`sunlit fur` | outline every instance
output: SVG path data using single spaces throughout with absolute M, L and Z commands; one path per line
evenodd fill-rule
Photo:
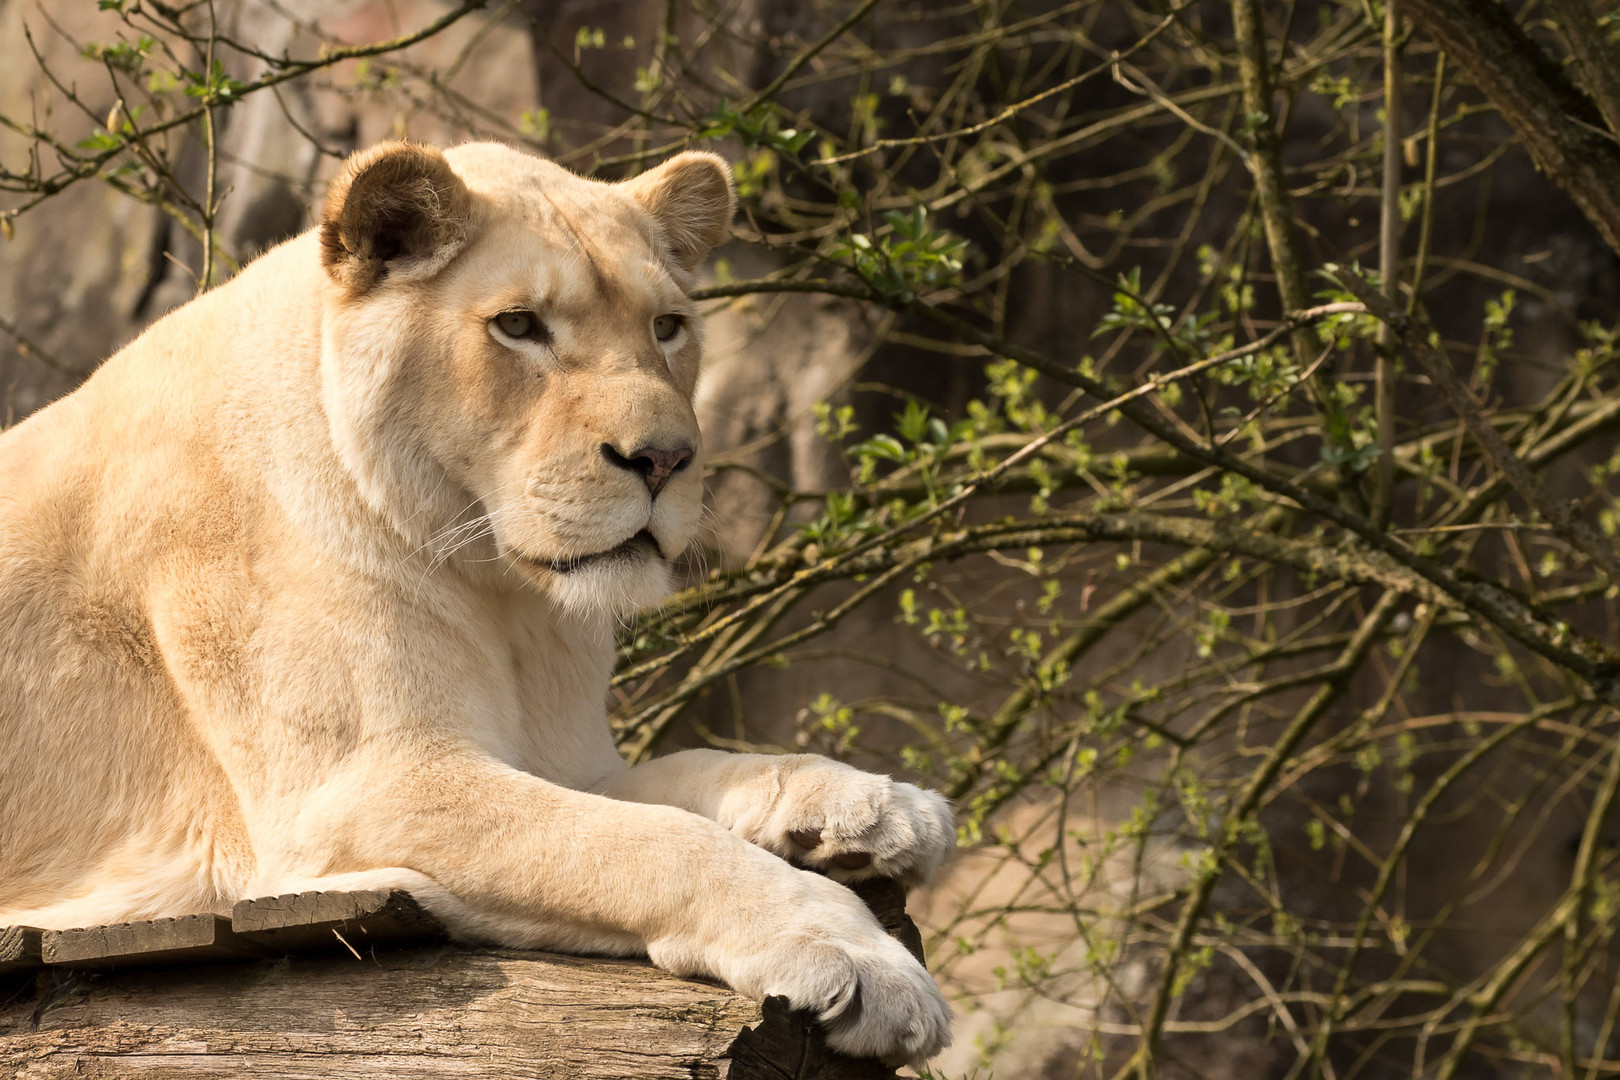
M 691 405 L 703 342 L 688 291 L 696 265 L 725 235 L 732 208 L 727 170 L 713 155 L 685 154 L 623 185 L 596 184 L 506 147 L 474 144 L 447 152 L 392 143 L 358 153 L 335 183 L 318 228 L 263 255 L 236 278 L 159 321 L 70 396 L 0 435 L 0 718 L 8 759 L 0 775 L 0 923 L 57 928 L 216 910 L 244 897 L 318 888 L 407 888 L 463 939 L 648 956 L 669 970 L 720 977 L 750 995 L 781 994 L 821 1014 L 840 1048 L 916 1059 L 948 1041 L 949 1012 L 931 979 L 840 884 L 789 865 L 794 831 L 822 830 L 813 864 L 856 850 L 873 856 L 869 872 L 921 881 L 940 864 L 955 836 L 948 806 L 936 795 L 816 757 L 681 753 L 627 770 L 603 715 L 618 622 L 669 591 L 669 563 L 694 539 L 701 517 L 701 462 L 677 471 L 658 494 L 601 450 L 701 443 Z M 549 331 L 545 343 L 502 338 L 489 321 L 515 307 L 535 311 Z M 657 543 L 573 567 L 573 560 L 617 548 L 645 529 Z M 682 313 L 687 329 L 660 344 L 652 320 Z

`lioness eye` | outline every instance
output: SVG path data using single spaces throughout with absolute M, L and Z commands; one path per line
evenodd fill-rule
M 494 322 L 503 334 L 515 339 L 526 339 L 544 336 L 544 329 L 537 317 L 531 312 L 519 309 L 502 312 L 495 317 Z
M 653 320 L 653 329 L 657 340 L 666 342 L 672 339 L 683 325 L 683 318 L 676 314 L 665 314 L 657 317 Z

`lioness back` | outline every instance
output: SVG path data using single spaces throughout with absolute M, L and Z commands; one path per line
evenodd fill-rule
M 318 335 L 320 292 L 288 267 L 315 259 L 313 237 L 303 237 L 264 255 L 234 280 L 163 318 L 103 365 L 75 392 L 0 434 L 0 718 L 0 730 L 13 763 L 0 790 L 0 924 L 80 925 L 226 908 L 232 882 L 251 876 L 250 851 L 229 784 L 198 733 L 169 669 L 152 615 L 162 593 L 187 579 L 219 580 L 247 567 L 246 535 L 266 525 L 267 500 L 252 470 L 231 467 L 220 446 L 258 439 L 232 392 L 278 401 L 284 424 L 310 423 L 296 405 L 314 396 L 314 363 L 296 369 Z

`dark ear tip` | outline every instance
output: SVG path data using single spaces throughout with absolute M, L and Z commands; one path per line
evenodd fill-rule
M 389 261 L 400 256 L 422 256 L 462 239 L 467 230 L 471 196 L 441 151 L 431 146 L 390 140 L 352 154 L 330 186 L 323 208 L 320 232 L 322 263 L 334 279 L 355 291 L 368 287 L 381 277 Z
M 389 140 L 352 153 L 330 184 L 323 208 L 323 221 L 342 221 L 344 210 L 356 188 L 369 194 L 378 189 L 386 189 L 414 179 L 426 180 L 436 188 L 459 186 L 460 182 L 441 151 L 432 146 Z
M 349 253 L 344 245 L 341 230 L 335 220 L 330 217 L 323 217 L 319 230 L 322 265 L 329 270 L 346 258 Z

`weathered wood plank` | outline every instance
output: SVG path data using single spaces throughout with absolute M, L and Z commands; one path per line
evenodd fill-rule
M 36 928 L 24 926 L 0 927 L 0 973 L 18 972 L 36 967 L 43 962 L 41 958 L 42 931 Z
M 640 963 L 436 944 L 444 930 L 405 894 L 380 892 L 302 893 L 244 901 L 233 912 L 234 927 L 212 914 L 33 935 L 46 966 L 16 974 L 23 991 L 0 1002 L 0 1076 L 19 1080 L 253 1077 L 298 1080 L 337 1076 L 367 1078 L 545 1077 L 560 1080 L 695 1080 L 892 1080 L 895 1071 L 877 1061 L 848 1059 L 829 1051 L 815 1023 L 777 998 L 760 1005 L 716 984 L 679 979 Z M 921 958 L 921 938 L 905 911 L 905 893 L 893 882 L 875 881 L 854 887 L 885 927 Z M 268 956 L 272 949 L 300 954 L 271 962 L 153 972 L 141 968 Z M 379 943 L 412 944 L 409 949 L 376 951 L 367 947 Z
M 445 937 L 444 928 L 405 893 L 394 891 L 362 891 L 354 892 L 309 892 L 244 900 L 234 905 L 231 922 L 233 932 L 279 951 L 296 952 L 343 949 L 363 954 L 369 946 L 410 942 L 430 942 Z
M 759 1022 L 760 1005 L 716 984 L 676 978 L 641 963 L 443 945 L 378 952 L 361 962 L 344 953 L 240 965 L 152 972 L 122 971 L 103 973 L 42 969 L 33 992 L 0 1006 L 0 1076 L 22 1080 L 152 1080 L 156 1078 L 288 1080 L 457 1080 L 464 1077 L 482 1080 L 719 1080 L 728 1074 L 724 1054 L 743 1026 Z
M 268 949 L 233 933 L 229 920 L 211 913 L 59 931 L 46 931 L 42 938 L 42 958 L 47 965 L 67 965 L 86 968 L 141 967 L 181 964 L 201 964 L 262 958 L 271 954 Z

